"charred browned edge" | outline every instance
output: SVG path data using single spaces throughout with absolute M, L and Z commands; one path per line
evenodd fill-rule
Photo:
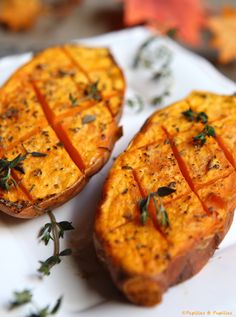
M 85 165 L 80 155 L 77 150 L 73 145 L 70 140 L 62 125 L 60 124 L 59 120 L 66 117 L 70 116 L 76 113 L 79 113 L 86 109 L 96 106 L 98 102 L 91 102 L 84 106 L 79 109 L 73 109 L 68 111 L 62 115 L 55 116 L 53 112 L 50 108 L 45 98 L 37 86 L 37 82 L 32 79 L 31 76 L 27 76 L 32 87 L 40 104 L 45 116 L 46 121 L 40 120 L 38 127 L 27 133 L 19 140 L 13 144 L 6 148 L 0 148 L 0 155 L 4 156 L 7 151 L 11 149 L 18 144 L 23 142 L 30 137 L 33 136 L 39 132 L 49 124 L 56 134 L 59 140 L 63 143 L 66 150 L 72 161 L 76 164 L 79 169 L 84 175 L 86 177 Z M 87 72 L 83 68 L 83 67 L 76 62 L 67 50 L 63 47 L 60 47 L 61 51 L 65 54 L 65 57 L 71 61 L 71 65 L 74 66 L 85 75 L 89 82 L 92 82 Z M 27 199 L 32 203 L 34 202 L 32 196 L 22 183 L 16 173 L 12 170 L 12 176 L 22 192 L 26 195 Z M 102 101 L 110 100 L 109 98 L 117 96 L 122 96 L 122 91 L 117 91 L 102 97 Z M 110 107 L 107 103 L 107 108 L 111 115 L 111 122 L 117 124 L 117 120 L 116 116 L 112 112 Z M 81 89 L 76 85 L 78 90 L 81 91 Z M 116 63 L 112 56 L 112 59 L 116 65 Z M 72 78 L 73 82 L 75 80 Z
M 199 196 L 192 180 L 187 169 L 187 167 L 178 150 L 173 139 L 165 128 L 165 127 L 162 126 L 162 128 L 170 142 L 170 145 L 172 149 L 174 156 L 178 164 L 180 170 L 182 174 L 189 186 L 192 191 L 198 198 L 203 208 L 208 215 L 211 215 L 207 207 L 204 203 L 200 198 Z

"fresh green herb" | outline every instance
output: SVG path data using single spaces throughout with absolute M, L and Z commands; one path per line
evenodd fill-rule
M 168 227 L 170 225 L 169 220 L 168 214 L 164 206 L 161 198 L 169 195 L 175 192 L 176 190 L 170 187 L 164 186 L 165 187 L 160 187 L 156 192 L 152 192 L 145 198 L 141 200 L 139 204 L 141 216 L 141 222 L 144 226 L 148 220 L 149 214 L 148 208 L 151 200 L 153 200 L 153 201 L 155 208 L 157 220 L 160 226 L 164 227 Z
M 182 112 L 182 113 L 188 121 L 193 121 L 200 122 L 204 124 L 208 123 L 208 117 L 206 113 L 202 112 L 197 112 L 193 111 L 190 107 L 188 110 Z
M 156 36 L 152 36 L 146 40 L 139 48 L 134 58 L 132 68 L 139 68 L 143 67 L 150 72 L 150 81 L 164 81 L 162 86 L 164 86 L 163 93 L 152 98 L 149 102 L 153 105 L 159 105 L 163 102 L 164 98 L 170 94 L 170 90 L 172 83 L 172 73 L 170 68 L 170 64 L 172 60 L 172 53 L 169 48 L 163 45 L 156 44 L 158 45 L 152 44 L 156 39 L 158 44 L 158 39 Z M 138 100 L 134 100 L 130 99 L 132 100 L 127 100 L 127 104 L 131 107 L 135 108 L 134 107 L 138 102 Z M 138 109 L 138 112 L 142 110 L 143 106 L 141 103 Z
M 158 96 L 152 98 L 151 103 L 154 107 L 155 106 L 161 105 L 165 97 L 170 95 L 170 94 L 169 90 L 165 90 L 167 91 L 164 91 L 162 95 Z
M 38 235 L 39 241 L 42 241 L 47 246 L 51 239 L 52 240 L 54 244 L 54 251 L 53 255 L 44 261 L 40 261 L 40 266 L 38 270 L 38 271 L 44 275 L 50 275 L 50 271 L 52 267 L 53 267 L 61 262 L 61 257 L 71 255 L 72 253 L 71 249 L 66 249 L 62 251 L 60 251 L 60 238 L 64 238 L 64 235 L 65 231 L 69 231 L 74 229 L 74 228 L 70 222 L 65 221 L 57 222 L 55 217 L 51 211 L 48 211 L 48 215 L 50 219 L 50 223 L 46 223 L 40 230 Z
M 196 145 L 202 146 L 206 143 L 207 137 L 215 137 L 216 135 L 215 128 L 209 125 L 205 125 L 204 129 L 198 134 L 197 135 L 193 137 L 193 140 Z
M 84 96 L 78 99 L 79 98 L 75 98 L 72 94 L 69 94 L 69 98 L 72 105 L 74 107 L 78 106 L 79 103 L 84 102 L 89 100 L 93 100 L 98 101 L 98 102 L 102 100 L 102 96 L 98 89 L 98 81 L 96 81 L 96 82 L 88 84 L 88 85 L 84 90 Z
M 203 112 L 199 112 L 197 116 L 196 120 L 204 124 L 208 123 L 208 116 Z
M 195 136 L 193 138 L 194 144 L 199 146 L 203 146 L 206 142 L 207 141 L 207 137 L 215 137 L 216 135 L 215 128 L 209 125 L 208 124 L 208 117 L 206 113 L 204 112 L 196 112 L 189 108 L 189 109 L 181 113 L 187 118 L 188 121 L 194 121 L 203 123 L 205 125 L 202 131 Z
M 34 307 L 37 307 L 35 303 L 32 301 L 33 295 L 31 291 L 27 289 L 24 290 L 20 292 L 14 292 L 14 297 L 13 301 L 10 302 L 9 310 L 11 310 L 19 307 L 23 305 L 31 303 Z M 46 317 L 51 316 L 56 314 L 60 308 L 62 303 L 62 297 L 60 297 L 52 308 L 48 305 L 42 309 L 36 308 L 35 311 L 31 312 L 27 317 Z
M 131 108 L 133 109 L 137 109 L 136 112 L 138 113 L 142 111 L 144 107 L 144 102 L 140 95 L 135 95 L 132 99 L 130 98 L 126 100 L 127 105 Z
M 89 84 L 87 88 L 84 91 L 84 93 L 87 99 L 93 99 L 91 100 L 101 101 L 102 99 L 101 93 L 99 92 L 98 87 L 98 83 L 99 83 L 97 80 L 96 82 Z
M 78 98 L 74 97 L 70 92 L 69 97 L 69 99 L 71 103 L 72 107 L 76 107 L 78 104 Z
M 188 121 L 194 121 L 196 117 L 196 113 L 190 108 L 187 110 L 182 112 L 182 113 Z
M 171 28 L 166 31 L 166 35 L 171 38 L 175 38 L 178 32 L 178 29 L 176 28 Z
M 176 190 L 173 188 L 169 186 L 162 186 L 164 187 L 159 187 L 157 191 L 158 192 L 156 192 L 159 197 L 164 197 L 169 195 L 175 192 Z
M 17 186 L 16 182 L 15 181 L 12 177 L 12 170 L 16 170 L 23 174 L 24 174 L 24 170 L 22 165 L 22 161 L 24 161 L 26 157 L 26 155 L 22 155 L 20 154 L 17 156 L 12 160 L 11 161 L 5 158 L 1 159 L 0 160 L 0 188 L 2 188 L 4 190 L 8 191 L 9 189 L 12 185 Z
M 46 153 L 36 152 L 31 152 L 28 154 L 30 154 L 34 157 L 45 157 L 48 155 Z
M 96 120 L 96 116 L 94 115 L 85 115 L 82 119 L 82 123 L 83 125 L 86 124 L 90 123 Z
M 38 272 L 39 272 L 46 276 L 50 275 L 50 271 L 55 265 L 60 263 L 61 261 L 59 254 L 54 256 L 54 255 L 43 261 L 39 261 L 40 265 Z
M 156 39 L 156 36 L 152 36 L 147 39 L 147 40 L 142 43 L 137 52 L 134 59 L 133 64 L 133 68 L 137 68 L 142 58 L 142 55 L 144 51 L 150 44 L 151 43 Z
M 52 308 L 51 309 L 49 305 L 45 307 L 42 309 L 38 309 L 31 313 L 26 317 L 46 317 L 54 315 L 57 313 L 61 306 L 62 301 L 62 297 L 60 297 Z
M 15 291 L 14 294 L 14 298 L 11 302 L 10 301 L 9 310 L 11 310 L 18 307 L 26 304 L 31 302 L 33 296 L 30 290 L 26 289 L 25 290 L 18 292 L 20 291 Z
M 30 152 L 26 151 L 26 154 L 22 155 L 21 153 L 12 160 L 11 161 L 6 158 L 0 159 L 0 188 L 4 190 L 8 191 L 12 185 L 17 186 L 16 182 L 12 176 L 12 170 L 15 170 L 21 173 L 21 174 L 25 174 L 24 168 L 22 162 L 26 159 L 28 155 L 32 155 L 34 157 L 44 157 L 48 155 L 43 153 L 37 152 Z

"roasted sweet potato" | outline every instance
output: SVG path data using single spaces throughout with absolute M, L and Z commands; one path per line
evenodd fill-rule
M 117 124 L 121 114 L 125 85 L 124 78 L 120 69 L 107 48 L 88 48 L 75 45 L 66 45 L 61 47 L 50 48 L 36 55 L 32 60 L 17 71 L 1 89 L 0 94 L 0 210 L 17 217 L 31 218 L 38 215 L 67 201 L 80 191 L 92 175 L 98 171 L 105 163 L 109 157 L 115 142 L 120 136 L 121 131 Z
M 104 187 L 103 198 L 96 215 L 95 226 L 95 244 L 98 255 L 110 272 L 114 282 L 130 301 L 138 305 L 151 306 L 160 302 L 163 294 L 169 287 L 194 275 L 204 266 L 226 234 L 231 224 L 236 203 L 236 156 L 235 152 L 236 136 L 236 96 L 222 96 L 205 92 L 193 92 L 186 99 L 153 114 L 133 140 L 126 151 L 118 157 L 111 170 Z

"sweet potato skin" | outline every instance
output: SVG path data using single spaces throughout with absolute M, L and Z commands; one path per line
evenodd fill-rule
M 131 276 L 125 275 L 125 272 L 118 266 L 115 264 L 103 250 L 107 248 L 95 234 L 94 241 L 98 258 L 110 272 L 112 279 L 116 286 L 124 293 L 128 300 L 137 305 L 151 307 L 161 302 L 163 294 L 169 287 L 182 282 L 190 278 L 196 274 L 205 266 L 209 259 L 210 259 L 230 228 L 233 218 L 234 207 L 229 213 L 225 226 L 211 237 L 206 237 L 200 244 L 196 242 L 196 246 L 189 252 L 179 257 L 172 261 L 167 270 L 161 274 L 153 277 L 145 276 Z
M 118 122 L 122 112 L 125 86 L 124 75 L 107 48 L 90 48 L 74 45 L 66 45 L 61 47 L 53 47 L 39 53 L 29 62 L 16 71 L 1 89 L 0 104 L 0 117 L 2 133 L 0 140 L 0 158 L 14 159 L 19 154 L 24 155 L 27 151 L 44 153 L 46 157 L 34 158 L 30 155 L 23 161 L 24 175 L 15 170 L 12 176 L 18 185 L 17 191 L 11 186 L 8 193 L 0 188 L 0 210 L 12 216 L 20 218 L 30 218 L 38 216 L 50 209 L 60 206 L 80 192 L 92 176 L 101 169 L 110 157 L 114 144 L 122 135 Z M 95 66 L 92 71 L 96 71 L 96 61 L 101 53 L 114 71 L 111 75 L 106 67 L 100 67 L 94 83 L 89 69 L 85 71 L 71 55 L 75 57 L 82 52 L 85 59 L 84 66 L 88 63 L 94 63 Z M 76 138 L 70 138 L 70 133 L 74 130 Z M 55 164 L 45 165 L 44 161 L 53 162 L 55 159 Z M 76 125 L 70 126 L 74 118 L 77 118 Z M 91 89 L 95 89 L 95 96 L 89 94 Z M 65 185 L 56 183 L 56 180 L 63 180 Z M 102 86 L 99 80 L 103 81 L 105 76 L 105 81 Z M 48 179 L 47 183 L 47 173 L 52 173 Z M 61 124 L 63 120 L 67 121 L 66 125 Z M 90 57 L 87 62 L 87 55 Z M 55 186 L 54 191 L 51 185 Z M 55 182 L 53 184 L 52 175 Z
M 131 142 L 126 151 L 115 162 L 109 174 L 103 190 L 103 197 L 96 213 L 95 222 L 94 241 L 97 255 L 108 270 L 115 284 L 128 299 L 135 304 L 145 306 L 152 306 L 158 304 L 162 299 L 163 294 L 168 288 L 185 280 L 198 273 L 205 265 L 225 236 L 231 225 L 236 204 L 236 178 L 233 148 L 235 138 L 229 129 L 225 129 L 225 123 L 228 119 L 232 126 L 232 119 L 220 111 L 220 107 L 228 108 L 231 115 L 236 114 L 236 101 L 234 96 L 220 96 L 203 92 L 193 92 L 187 99 L 165 109 L 154 113 L 147 121 Z M 173 144 L 177 150 L 188 152 L 190 144 L 177 141 L 185 133 L 189 133 L 191 139 L 195 129 L 201 132 L 202 126 L 197 123 L 189 122 L 182 117 L 181 112 L 189 109 L 189 102 L 195 111 L 209 109 L 210 114 L 209 119 L 217 131 L 216 140 L 208 139 L 206 143 L 202 159 L 214 157 L 215 148 L 220 162 L 216 169 L 207 171 L 207 165 L 203 181 L 202 183 L 201 168 L 196 168 L 200 175 L 193 174 L 189 185 L 194 193 L 195 198 L 186 203 L 195 210 L 192 216 L 188 216 L 188 208 L 179 209 L 189 192 L 174 196 L 165 205 L 171 219 L 171 228 L 164 233 L 165 238 L 155 233 L 155 227 L 149 219 L 146 225 L 141 225 L 138 206 L 129 212 L 129 217 L 125 216 L 126 206 L 130 206 L 136 202 L 137 206 L 140 198 L 145 197 L 147 193 L 167 184 L 159 183 L 165 173 L 162 166 L 159 171 L 160 178 L 151 162 L 160 159 L 165 167 L 165 159 L 157 152 L 152 152 L 155 147 L 161 151 L 167 143 Z M 124 197 L 133 185 L 128 180 L 126 185 L 127 189 L 119 188 L 118 171 L 125 169 L 124 179 L 128 172 L 136 174 L 145 169 L 150 180 L 138 179 L 140 194 L 130 195 L 127 202 Z M 180 153 L 185 166 L 185 173 L 191 173 L 191 159 L 184 153 Z M 162 125 L 168 132 L 169 139 L 163 133 Z M 182 221 L 182 226 L 176 226 L 175 222 Z M 156 158 L 148 156 L 152 153 L 156 153 Z M 222 143 L 225 139 L 227 143 L 222 149 Z M 196 205 L 196 194 L 200 204 Z M 218 142 L 218 134 L 223 141 Z M 216 108 L 209 107 L 208 102 Z M 152 173 L 148 173 L 148 165 Z M 161 247 L 167 242 L 167 246 Z M 155 242 L 160 239 L 160 243 Z

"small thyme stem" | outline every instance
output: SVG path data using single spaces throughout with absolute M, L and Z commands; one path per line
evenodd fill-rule
M 54 244 L 54 250 L 53 254 L 54 256 L 58 256 L 60 251 L 60 244 L 59 233 L 58 231 L 56 219 L 54 215 L 50 209 L 48 212 L 48 215 L 51 221 L 52 225 L 52 233 Z

